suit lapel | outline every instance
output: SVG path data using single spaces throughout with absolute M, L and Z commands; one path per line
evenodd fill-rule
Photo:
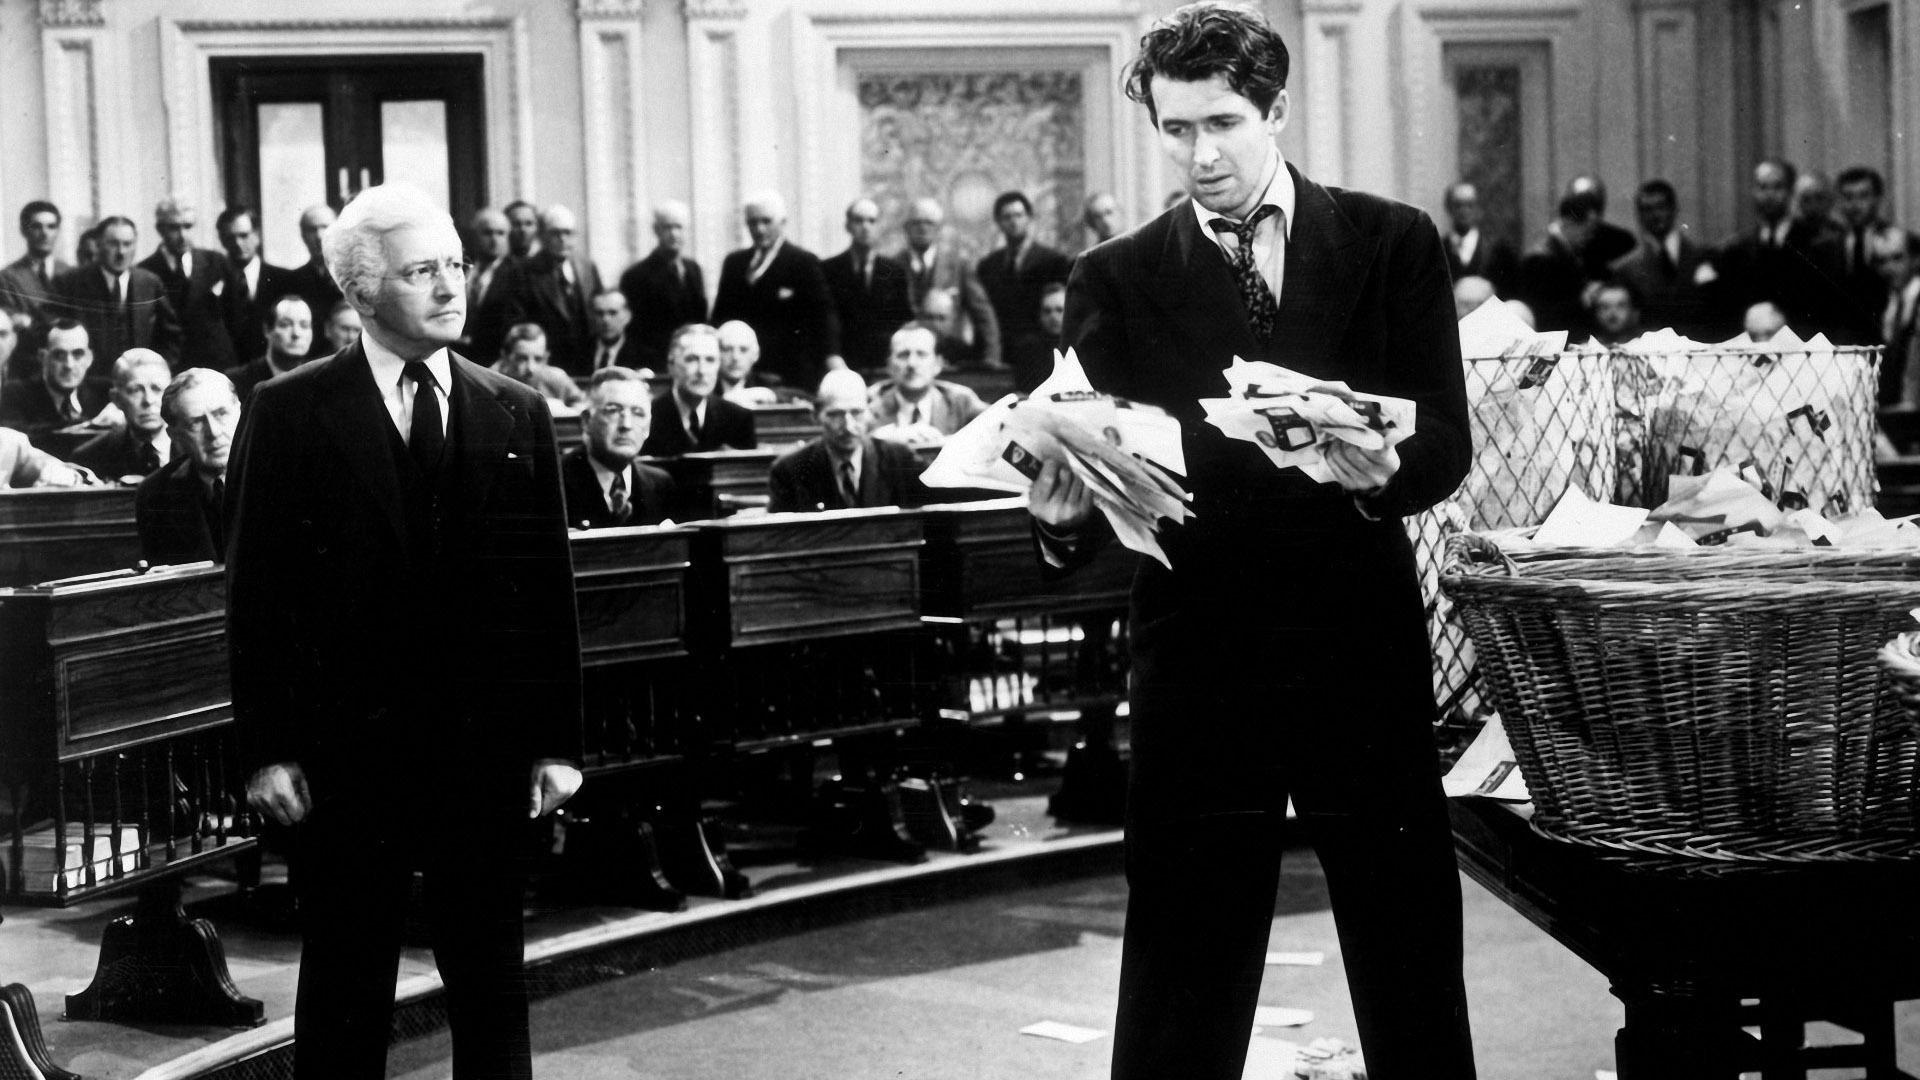
M 357 477 L 373 501 L 384 510 L 396 536 L 404 535 L 397 468 L 392 449 L 394 434 L 392 422 L 362 347 L 357 343 L 335 357 L 325 377 L 331 382 L 331 405 L 321 411 L 322 422 L 333 440 L 338 456 Z
M 479 369 L 463 358 L 450 354 L 454 391 L 452 405 L 459 450 L 455 457 L 459 474 L 456 479 L 463 506 L 472 512 L 485 505 L 485 499 L 500 463 L 506 458 L 508 438 L 514 425 L 513 413 L 480 383 L 476 374 Z
M 1183 336 L 1206 342 L 1212 347 L 1165 358 L 1169 362 L 1203 365 L 1210 371 L 1224 370 L 1234 355 L 1254 359 L 1262 352 L 1252 336 L 1247 312 L 1231 269 L 1217 246 L 1202 234 L 1193 209 L 1183 203 L 1174 211 L 1168 236 L 1163 249 L 1155 292 L 1183 326 Z
M 1325 189 L 1292 171 L 1297 193 L 1295 215 L 1287 245 L 1278 319 L 1271 351 L 1275 362 L 1308 374 L 1336 377 L 1338 352 L 1379 243 L 1359 234 Z

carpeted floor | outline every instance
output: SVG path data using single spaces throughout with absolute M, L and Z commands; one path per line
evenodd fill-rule
M 1112 874 L 1048 884 L 815 930 L 578 990 L 535 1003 L 536 1073 L 542 1080 L 824 1078 L 847 1080 L 1092 1080 L 1106 1075 L 1125 897 L 1124 881 Z M 1468 973 L 1482 1076 L 1489 1080 L 1592 1080 L 1597 1069 L 1612 1069 L 1612 1037 L 1622 1017 L 1602 978 L 1470 881 L 1466 887 Z M 1324 951 L 1324 966 L 1270 966 L 1261 1004 L 1310 1010 L 1315 1018 L 1301 1027 L 1263 1029 L 1254 1039 L 1247 1077 L 1290 1077 L 1288 1045 L 1326 1036 L 1356 1041 L 1322 875 L 1310 851 L 1289 855 L 1270 945 L 1275 951 Z M 447 1075 L 445 1033 L 395 1047 L 390 1074 L 412 1080 L 436 1080 Z M 1081 1045 L 1022 1035 L 1019 1029 L 1047 1019 L 1104 1033 Z

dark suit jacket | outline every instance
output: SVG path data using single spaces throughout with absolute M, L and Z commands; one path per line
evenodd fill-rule
M 1456 282 L 1467 276 L 1478 276 L 1490 281 L 1498 295 L 1509 296 L 1518 270 L 1519 256 L 1511 243 L 1490 236 L 1482 229 L 1472 258 L 1464 263 L 1456 256 L 1451 233 L 1446 234 L 1443 244 L 1451 280 Z
M 142 558 L 155 566 L 207 560 L 218 562 L 224 561 L 223 545 L 217 541 L 225 529 L 221 508 L 214 506 L 190 456 L 183 456 L 141 481 L 135 493 L 136 525 L 141 545 Z
M 255 294 L 248 298 L 243 268 L 233 267 L 230 301 L 227 307 L 229 336 L 235 352 L 235 364 L 242 357 L 264 356 L 267 346 L 265 320 L 272 307 L 284 296 L 298 291 L 289 285 L 291 270 L 262 261 Z M 321 332 L 330 310 L 312 310 L 313 335 L 320 354 L 328 350 Z
M 30 332 L 21 336 L 13 356 L 0 378 L 15 378 L 32 376 L 38 373 L 36 351 L 41 343 L 45 322 L 44 311 L 51 296 L 51 282 L 71 269 L 71 264 L 55 259 L 50 281 L 43 283 L 25 255 L 0 270 L 0 302 L 12 311 L 30 316 L 34 324 Z
M 1637 249 L 1611 264 L 1611 278 L 1631 287 L 1639 296 L 1642 326 L 1650 330 L 1669 328 L 1696 340 L 1707 340 L 1716 329 L 1706 288 L 1695 283 L 1695 276 L 1713 254 L 1683 234 L 1680 239 L 1680 258 L 1677 264 L 1671 261 L 1662 245 L 1650 238 L 1644 238 Z
M 1310 725 L 1333 738 L 1369 731 L 1430 746 L 1424 728 L 1433 715 L 1428 638 L 1412 549 L 1400 519 L 1446 498 L 1468 473 L 1472 451 L 1456 321 L 1440 236 L 1428 216 L 1405 204 L 1310 182 L 1294 172 L 1297 194 L 1275 335 L 1268 345 L 1255 341 L 1229 264 L 1184 201 L 1135 231 L 1080 255 L 1068 293 L 1062 344 L 1075 347 L 1095 389 L 1167 409 L 1181 424 L 1194 517 L 1159 534 L 1173 569 L 1143 558 L 1133 587 L 1134 714 L 1207 716 L 1199 738 L 1240 737 L 1276 723 Z M 1223 371 L 1234 356 L 1274 362 L 1316 378 L 1344 380 L 1358 391 L 1410 398 L 1418 407 L 1417 434 L 1400 444 L 1401 469 L 1381 491 L 1363 500 L 1371 521 L 1347 491 L 1274 466 L 1257 444 L 1231 439 L 1205 421 L 1200 400 L 1226 394 Z M 1367 709 L 1337 718 L 1291 708 L 1346 695 L 1366 698 Z M 1426 782 L 1416 761 L 1391 764 L 1413 783 Z M 1129 813 L 1161 814 L 1166 806 L 1129 805 Z M 1239 718 L 1213 717 L 1214 702 Z
M 1774 302 L 1786 316 L 1789 327 L 1805 339 L 1820 331 L 1838 335 L 1846 320 L 1847 301 L 1839 283 L 1840 268 L 1836 253 L 1829 247 L 1815 243 L 1811 230 L 1799 222 L 1789 229 L 1786 245 L 1778 248 L 1762 244 L 1758 227 L 1728 239 L 1712 260 L 1719 276 L 1712 289 L 1723 334 L 1738 333 L 1747 307 L 1764 300 Z
M 1638 246 L 1638 241 L 1634 232 L 1603 220 L 1597 222 L 1593 235 L 1581 253 L 1584 272 L 1589 280 L 1604 280 L 1612 263 L 1634 251 Z
M 749 284 L 748 276 L 753 250 L 745 249 L 730 253 L 724 260 L 712 316 L 715 325 L 739 318 L 755 329 L 762 348 L 758 369 L 809 392 L 817 385 L 825 370 L 825 358 L 841 352 L 841 337 L 838 316 L 821 270 L 820 261 L 814 254 L 788 241 L 783 244 L 759 279 Z
M 490 365 L 498 358 L 501 344 L 510 325 L 509 321 L 518 284 L 518 271 L 523 261 L 518 256 L 508 255 L 502 257 L 487 279 L 485 291 L 476 295 L 478 273 L 469 281 L 467 321 L 462 342 L 465 353 L 479 358 L 483 364 Z
M 1067 280 L 1072 264 L 1067 255 L 1030 239 L 1024 250 L 1018 266 L 1014 266 L 1008 248 L 999 248 L 980 259 L 974 271 L 994 310 L 1004 350 L 1012 350 L 1015 341 L 1042 334 L 1039 322 L 1039 303 L 1042 289 L 1047 283 Z
M 343 298 L 342 292 L 330 275 L 318 264 L 311 261 L 285 273 L 279 280 L 279 295 L 290 293 L 302 296 L 308 303 L 314 323 L 314 336 L 307 355 L 311 358 L 327 355 L 332 349 L 321 332 L 328 314 Z M 270 303 L 278 299 L 278 295 L 266 297 L 264 302 Z M 255 355 L 249 351 L 241 355 Z
M 145 477 L 151 473 L 143 464 L 141 449 L 124 429 L 103 432 L 83 443 L 72 452 L 69 460 L 87 468 L 105 481 L 112 482 L 128 476 Z M 157 448 L 161 467 L 156 472 L 165 469 L 170 457 L 170 448 L 164 436 Z
M 249 401 L 254 390 L 259 385 L 277 375 L 264 354 L 247 363 L 227 370 L 225 374 L 233 382 L 237 396 L 243 405 Z
M 646 351 L 643 345 L 634 334 L 630 323 L 626 335 L 614 357 L 614 366 L 636 369 L 646 367 L 658 373 L 665 372 L 665 367 L 650 367 L 645 358 Z M 587 360 L 590 370 L 597 370 L 602 345 L 596 337 L 590 343 Z M 583 377 L 582 383 L 584 387 L 586 381 Z
M 573 258 L 574 283 L 570 288 L 562 276 L 557 258 L 540 251 L 518 266 L 514 275 L 515 284 L 508 304 L 505 329 L 522 322 L 538 323 L 546 332 L 551 365 L 577 377 L 590 374 L 592 333 L 590 320 L 591 298 L 601 290 L 600 278 L 591 261 Z
M 178 368 L 181 339 L 180 322 L 159 278 L 149 271 L 136 266 L 129 269 L 126 302 L 116 309 L 103 271 L 98 266 L 79 267 L 55 280 L 53 308 L 82 322 L 88 330 L 94 361 L 87 378 L 104 386 L 109 381 L 112 364 L 127 349 L 141 347 L 153 349 Z
M 1582 340 L 1586 337 L 1587 313 L 1582 301 L 1582 293 L 1589 280 L 1585 261 L 1556 235 L 1550 234 L 1522 256 L 1513 289 L 1513 297 L 1523 301 L 1533 311 L 1537 328 L 1542 331 L 1557 330 L 1573 331 L 1571 340 Z
M 446 457 L 437 488 L 443 526 L 429 534 L 410 526 L 407 492 L 421 484 L 381 400 L 363 347 L 357 345 L 258 387 L 237 435 L 228 476 L 228 628 L 235 721 L 245 774 L 272 762 L 301 763 L 320 814 L 342 794 L 371 801 L 383 828 L 462 828 L 525 803 L 529 769 L 539 758 L 577 758 L 581 717 L 579 641 L 558 453 L 549 409 L 536 392 L 454 355 Z
M 654 396 L 651 430 L 641 449 L 644 456 L 671 457 L 691 452 L 730 449 L 754 449 L 757 444 L 752 410 L 715 395 L 708 399 L 705 417 L 697 444 L 689 435 L 681 419 L 677 404 L 670 390 Z
M 830 455 L 821 436 L 774 460 L 769 475 L 769 512 L 803 512 L 849 508 L 839 489 Z M 929 494 L 918 478 L 922 468 L 913 452 L 902 444 L 868 437 L 864 443 L 859 481 L 859 507 L 914 506 L 928 502 Z
M 46 434 L 67 425 L 61 418 L 52 398 L 42 380 L 35 378 L 10 380 L 0 390 L 0 425 L 27 433 L 36 446 L 40 446 Z M 83 419 L 91 418 L 102 410 L 109 400 L 107 391 L 99 384 L 86 382 L 79 389 Z
M 950 290 L 954 295 L 961 320 L 958 324 L 964 336 L 970 330 L 969 348 L 949 356 L 949 362 L 958 364 L 962 355 L 989 367 L 1001 366 L 1003 350 L 1000 327 L 992 305 L 974 273 L 973 267 L 950 249 L 935 247 L 936 255 L 931 268 L 915 275 L 911 249 L 903 249 L 894 256 L 896 262 L 907 269 L 910 301 L 916 314 L 922 309 L 927 293 L 935 289 Z
M 163 250 L 158 249 L 137 265 L 159 278 L 181 326 L 182 337 L 177 367 L 204 367 L 222 371 L 240 362 L 229 328 L 234 320 L 234 306 L 245 286 L 235 283 L 233 268 L 224 253 L 194 247 L 190 275 L 183 276 L 173 270 Z M 316 328 L 324 313 L 315 316 Z
M 681 325 L 707 322 L 708 306 L 702 272 L 698 263 L 682 255 L 678 261 L 684 273 L 684 282 L 673 268 L 675 258 L 657 247 L 645 257 L 626 269 L 619 281 L 619 289 L 627 300 L 632 316 L 627 332 L 630 339 L 637 342 L 639 365 L 663 371 L 671 333 Z
M 561 465 L 569 525 L 575 528 L 605 528 L 620 525 L 634 526 L 658 524 L 669 516 L 675 493 L 675 485 L 670 475 L 663 470 L 637 461 L 631 464 L 628 484 L 629 500 L 632 512 L 625 523 L 617 522 L 605 499 L 585 447 L 577 447 L 565 453 Z
M 888 357 L 891 335 L 913 317 L 905 267 L 873 252 L 870 282 L 863 281 L 855 272 L 851 249 L 822 261 L 822 271 L 841 325 L 842 358 L 857 371 L 883 367 Z

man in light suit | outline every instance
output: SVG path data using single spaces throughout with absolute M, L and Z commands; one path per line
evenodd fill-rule
M 912 451 L 902 444 L 869 436 L 872 419 L 868 406 L 867 388 L 858 374 L 848 370 L 831 372 L 822 381 L 814 408 L 824 433 L 774 461 L 769 474 L 769 512 L 800 512 L 868 507 L 919 505 L 928 499 L 927 491 L 917 478 L 921 468 Z
M 35 200 L 23 205 L 19 215 L 19 230 L 28 247 L 24 256 L 0 270 L 0 302 L 19 318 L 19 328 L 30 333 L 29 356 L 43 338 L 46 306 L 52 295 L 53 282 L 72 269 L 72 265 L 58 258 L 56 249 L 63 220 L 58 206 L 46 200 Z M 8 376 L 18 376 L 19 372 L 8 372 Z
M 814 386 L 831 363 L 841 364 L 841 333 L 839 319 L 817 256 L 783 237 L 788 215 L 784 199 L 771 192 L 753 198 L 744 206 L 744 216 L 752 246 L 731 253 L 724 259 L 712 315 L 715 324 L 738 319 L 754 327 L 762 346 L 762 377 L 778 377 L 783 384 L 803 388 Z
M 889 379 L 872 387 L 869 402 L 875 426 L 897 428 L 908 441 L 913 441 L 912 431 L 930 429 L 943 436 L 954 434 L 987 408 L 972 388 L 937 378 L 944 366 L 934 329 L 916 322 L 901 326 L 891 337 L 888 363 Z
M 1165 408 L 1181 423 L 1194 517 L 1159 534 L 1172 568 L 1142 559 L 1132 599 L 1132 768 L 1127 809 L 1128 900 L 1112 1076 L 1236 1080 L 1242 1073 L 1268 944 L 1289 796 L 1326 872 L 1368 1074 L 1376 1080 L 1465 1080 L 1475 1076 L 1465 1003 L 1459 878 L 1432 735 L 1430 651 L 1412 549 L 1401 519 L 1448 496 L 1469 471 L 1472 442 L 1445 254 L 1433 221 L 1408 205 L 1315 183 L 1286 164 L 1275 140 L 1290 116 L 1285 45 L 1260 15 L 1237 5 L 1203 2 L 1180 8 L 1148 29 L 1127 81 L 1192 197 L 1134 231 L 1081 256 L 1069 285 L 1063 344 L 1075 348 L 1095 389 Z M 1343 444 L 1327 454 L 1335 482 L 1317 483 L 1207 424 L 1199 401 L 1226 393 L 1223 371 L 1237 355 L 1417 403 L 1417 434 L 1393 448 L 1367 452 Z M 1070 567 L 1090 556 L 1104 520 L 1073 473 L 1049 462 L 1040 471 L 1029 501 L 1049 562 Z
M 925 315 L 929 294 L 944 292 L 952 296 L 960 316 L 953 335 L 970 346 L 969 354 L 981 367 L 994 368 L 1004 367 L 1001 331 L 993 306 L 974 274 L 973 267 L 954 250 L 940 243 L 945 211 L 937 200 L 922 197 L 911 204 L 904 228 L 908 243 L 895 259 L 908 269 L 910 298 L 915 310 Z
M 1701 269 L 1712 255 L 1677 226 L 1677 193 L 1667 181 L 1656 179 L 1643 183 L 1635 195 L 1635 211 L 1643 236 L 1637 249 L 1611 264 L 1612 279 L 1629 286 L 1640 299 L 1642 324 L 1652 329 L 1671 328 L 1695 340 L 1704 340 L 1714 330 L 1706 284 L 1712 276 Z
M 654 249 L 622 274 L 618 285 L 634 318 L 629 333 L 637 341 L 638 365 L 660 371 L 665 365 L 668 344 L 673 332 L 681 326 L 708 322 L 708 306 L 701 266 L 683 253 L 691 211 L 684 202 L 666 201 L 654 209 L 652 227 L 657 243 Z
M 653 403 L 648 381 L 633 369 L 616 366 L 597 370 L 590 384 L 585 409 L 585 444 L 568 451 L 560 463 L 570 525 L 579 529 L 659 524 L 668 516 L 676 488 L 668 472 L 636 460 L 649 433 Z
M 170 464 L 142 480 L 135 494 L 135 517 L 143 558 L 153 565 L 225 560 L 224 487 L 233 440 L 243 409 L 230 381 L 224 375 L 205 368 L 190 368 L 173 377 L 161 395 L 160 409 L 168 434 L 185 452 Z
M 94 365 L 88 374 L 89 381 L 104 388 L 110 383 L 111 363 L 130 348 L 151 348 L 173 363 L 178 360 L 181 335 L 179 319 L 157 274 L 132 264 L 138 234 L 134 223 L 125 217 L 110 217 L 99 223 L 98 264 L 74 268 L 55 281 L 53 308 L 78 320 L 87 328 L 94 355 Z
M 571 376 L 584 377 L 591 374 L 593 335 L 590 322 L 590 300 L 602 291 L 601 279 L 592 261 L 575 255 L 577 220 L 567 207 L 554 205 L 542 213 L 540 248 L 517 268 L 515 287 L 507 307 L 507 326 L 533 322 L 546 332 L 553 365 Z
M 754 448 L 757 444 L 752 410 L 726 399 L 718 392 L 721 366 L 718 331 L 704 324 L 693 324 L 677 330 L 669 345 L 668 369 L 672 381 L 669 389 L 655 397 L 650 432 L 645 438 L 642 452 L 648 456 L 669 457 L 691 452 Z
M 223 253 L 195 246 L 191 235 L 198 217 L 193 205 L 177 196 L 168 196 L 155 205 L 155 228 L 161 239 L 153 253 L 137 265 L 158 276 L 182 329 L 178 361 L 181 367 L 205 367 L 222 370 L 242 362 L 229 333 L 238 287 L 233 284 L 233 266 Z
M 896 328 L 913 317 L 905 268 L 874 250 L 879 218 L 878 204 L 863 197 L 848 205 L 844 223 L 851 242 L 846 250 L 823 261 L 822 270 L 840 322 L 843 359 L 855 370 L 865 371 L 887 362 L 890 336 Z
M 531 1077 L 522 927 L 528 818 L 553 812 L 579 787 L 580 668 L 570 555 L 553 422 L 537 393 L 450 352 L 466 318 L 462 243 L 450 217 L 422 192 L 399 184 L 368 187 L 346 206 L 324 240 L 329 271 L 365 321 L 360 343 L 258 387 L 244 417 L 228 475 L 228 631 L 235 724 L 253 807 L 291 833 L 290 857 L 303 928 L 296 1016 L 295 1075 L 303 1080 L 370 1080 L 383 1076 L 409 884 L 421 871 L 439 970 L 446 986 L 455 1071 L 464 1076 Z

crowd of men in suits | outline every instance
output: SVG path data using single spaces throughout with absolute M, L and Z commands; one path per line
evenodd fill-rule
M 1689 234 L 1674 185 L 1662 179 L 1647 180 L 1634 191 L 1635 232 L 1607 221 L 1607 188 L 1594 177 L 1579 176 L 1566 186 L 1544 235 L 1524 250 L 1483 231 L 1479 190 L 1469 181 L 1455 183 L 1445 191 L 1447 255 L 1463 308 L 1493 295 L 1523 303 L 1538 330 L 1561 330 L 1611 346 L 1624 344 L 1646 331 L 1669 328 L 1700 342 L 1715 342 L 1744 333 L 1764 341 L 1786 326 L 1805 339 L 1821 332 L 1838 345 L 1884 345 L 1881 404 L 1920 406 L 1920 280 L 1914 271 L 1920 236 L 1887 219 L 1885 178 L 1867 165 L 1846 168 L 1833 179 L 1774 157 L 1755 164 L 1751 174 L 1751 225 L 1715 244 Z

